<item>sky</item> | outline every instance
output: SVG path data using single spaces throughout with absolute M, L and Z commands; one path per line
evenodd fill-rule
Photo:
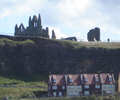
M 50 34 L 52 29 L 54 29 L 56 34 L 57 38 L 62 38 L 72 36 L 76 36 L 78 40 L 83 41 L 87 41 L 87 34 L 89 30 L 95 28 L 95 27 L 99 27 L 101 31 L 101 41 L 107 41 L 108 37 L 112 41 L 120 41 L 120 12 L 119 14 L 120 8 L 120 0 L 0 0 L 0 34 L 9 35 L 14 35 L 14 30 L 15 24 L 21 25 L 19 24 L 23 23 L 26 28 L 28 26 L 28 22 L 29 16 L 38 15 L 39 13 L 41 14 L 42 22 L 43 27 L 49 27 L 50 32 Z

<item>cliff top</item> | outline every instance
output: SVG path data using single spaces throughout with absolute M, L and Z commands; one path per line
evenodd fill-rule
M 67 47 L 75 49 L 84 48 L 98 48 L 113 49 L 119 49 L 120 47 L 120 42 L 78 42 L 66 40 L 55 40 L 43 38 L 37 37 L 11 37 L 7 36 L 9 37 L 3 37 L 1 38 L 0 36 L 0 46 L 2 46 L 6 44 L 13 46 L 19 45 L 22 44 L 20 45 L 30 44 L 35 45 L 33 44 L 38 45 L 49 45 L 49 46 L 53 44 L 55 45 L 53 46 L 58 46 Z

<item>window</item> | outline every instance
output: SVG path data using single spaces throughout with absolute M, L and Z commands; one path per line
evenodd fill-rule
M 96 76 L 95 81 L 98 82 L 99 80 L 98 76 L 97 78 Z
M 74 93 L 70 92 L 69 91 L 68 96 L 72 96 L 73 94 Z
M 86 81 L 84 82 L 88 82 L 88 78 L 83 79 Z
M 48 89 L 50 90 L 51 89 L 50 85 Z
M 54 90 L 57 90 L 57 86 L 52 86 L 53 91 Z
M 56 79 L 53 79 L 53 82 L 56 83 Z
M 113 85 L 109 85 L 108 87 L 110 88 L 114 88 Z
M 112 77 L 109 77 L 109 81 L 111 82 L 112 81 Z
M 62 96 L 62 92 L 59 92 L 59 96 Z
M 95 88 L 99 89 L 100 87 L 100 85 L 95 85 Z
M 71 79 L 69 79 L 69 82 L 72 83 L 74 81 Z
M 81 86 L 77 86 L 78 90 L 79 89 L 83 88 Z
M 74 86 L 67 86 L 68 89 L 74 89 Z
M 84 91 L 84 95 L 86 96 L 90 95 L 89 91 Z
M 53 92 L 53 96 L 56 96 L 56 92 Z
M 84 85 L 84 88 L 88 89 L 89 87 L 89 85 Z
M 63 91 L 65 88 L 65 86 L 62 86 Z
M 111 91 L 106 91 L 106 93 L 111 94 L 113 92 Z

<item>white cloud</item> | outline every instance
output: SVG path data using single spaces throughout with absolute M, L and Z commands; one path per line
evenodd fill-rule
M 85 34 L 80 34 L 80 32 L 76 33 L 73 33 L 72 37 L 74 35 L 77 39 L 79 41 L 87 41 L 87 35 Z
M 2 5 L 3 3 L 4 7 L 5 8 L 1 7 L 1 13 L 0 18 L 3 18 L 7 16 L 18 16 L 19 15 L 24 16 L 24 14 L 28 14 L 38 12 L 40 8 L 42 8 L 44 5 L 46 1 L 47 0 L 21 0 L 19 1 L 15 0 L 11 1 L 13 0 L 9 1 L 6 1 L 2 2 L 2 4 L 0 4 L 1 5 Z
M 57 39 L 59 39 L 64 38 L 69 36 L 61 32 L 60 28 L 49 26 L 49 30 L 50 36 L 51 38 L 52 32 L 53 29 L 55 33 Z
M 46 1 L 47 0 L 23 0 L 23 3 L 19 4 L 21 5 L 16 5 L 18 6 L 14 8 L 18 8 L 14 11 L 17 12 L 18 11 L 20 13 L 29 13 L 34 11 L 35 12 L 44 6 L 44 5 Z
M 3 10 L 3 13 L 1 13 L 0 18 L 3 18 L 10 15 L 11 13 L 12 12 L 8 9 L 9 10 L 5 9 L 7 10 Z
M 65 17 L 70 18 L 77 17 L 86 11 L 86 10 L 90 5 L 93 0 L 61 0 L 59 4 L 57 5 L 59 10 L 60 10 L 60 11 L 64 16 Z

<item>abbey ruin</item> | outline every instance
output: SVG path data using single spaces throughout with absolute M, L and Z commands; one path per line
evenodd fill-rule
M 15 30 L 15 36 L 25 36 L 23 37 L 28 36 L 32 37 L 30 36 L 34 37 L 38 37 L 41 36 L 39 37 L 49 38 L 49 30 L 47 26 L 46 29 L 43 29 L 41 23 L 41 18 L 40 13 L 38 17 L 35 15 L 34 15 L 32 19 L 30 15 L 29 19 L 29 23 L 27 24 L 29 24 L 27 28 L 25 28 L 23 24 L 19 24 L 21 25 L 19 27 L 16 23 Z
M 49 35 L 49 28 L 47 27 L 44 29 L 42 26 L 41 21 L 41 17 L 39 13 L 38 18 L 35 14 L 31 19 L 31 15 L 29 18 L 28 26 L 25 28 L 23 24 L 20 24 L 19 27 L 16 23 L 15 30 L 15 34 L 14 32 L 15 36 L 16 37 L 22 37 L 20 36 L 25 37 L 39 37 L 50 38 Z M 96 28 L 90 30 L 87 35 L 87 40 L 90 41 L 100 41 L 100 28 L 96 27 Z M 56 36 L 54 30 L 52 30 L 52 34 L 51 38 L 54 39 L 56 39 Z M 77 41 L 77 39 L 74 40 Z M 69 41 L 69 38 L 68 39 Z
M 100 28 L 96 27 L 97 28 L 92 29 L 88 32 L 87 37 L 88 41 L 100 41 Z

